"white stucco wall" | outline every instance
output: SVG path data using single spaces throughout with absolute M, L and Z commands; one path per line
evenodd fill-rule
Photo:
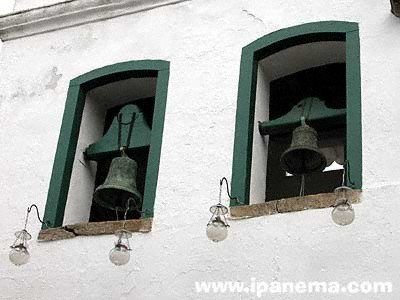
M 102 137 L 104 128 L 104 121 L 106 113 L 104 106 L 98 104 L 97 99 L 90 94 L 88 94 L 85 101 L 85 105 L 83 113 L 73 167 L 67 201 L 64 214 L 63 225 L 75 224 L 89 221 L 92 196 L 94 190 L 96 173 L 97 169 L 97 163 L 84 159 L 84 153 L 88 145 L 96 142 Z
M 392 281 L 395 289 L 391 295 L 374 294 L 354 295 L 351 299 L 396 299 L 400 298 L 398 262 L 400 257 L 399 211 L 400 181 L 399 137 L 400 127 L 399 85 L 400 73 L 400 20 L 390 14 L 389 1 L 331 1 L 309 0 L 295 3 L 290 1 L 197 0 L 99 22 L 4 42 L 0 59 L 0 186 L 1 190 L 0 229 L 0 299 L 213 299 L 214 294 L 195 294 L 194 280 L 228 280 L 250 282 L 251 278 L 263 281 L 306 281 L 321 280 L 346 282 L 353 281 Z M 355 206 L 356 220 L 351 226 L 339 228 L 331 222 L 329 209 L 317 210 L 232 221 L 227 240 L 219 244 L 208 241 L 205 234 L 209 206 L 217 202 L 219 178 L 231 175 L 235 115 L 241 48 L 267 33 L 286 27 L 320 20 L 342 20 L 360 22 L 363 138 L 363 202 Z M 64 107 L 69 80 L 83 73 L 108 64 L 137 59 L 163 59 L 172 62 L 153 227 L 151 234 L 133 234 L 131 260 L 127 266 L 117 268 L 108 262 L 108 252 L 113 246 L 114 236 L 82 237 L 57 242 L 39 243 L 34 240 L 30 243 L 31 263 L 17 268 L 8 262 L 9 245 L 13 242 L 13 232 L 22 228 L 27 205 L 35 202 L 43 211 Z M 273 296 L 277 299 L 346 299 L 348 295 L 292 294 Z M 255 294 L 219 294 L 218 299 L 256 299 Z M 33 217 L 27 228 L 35 237 L 41 227 Z
M 65 0 L 64 1 L 56 0 L 15 0 L 15 11 L 19 11 L 40 7 L 46 6 L 61 2 L 65 2 Z
M 12 12 L 14 8 L 15 2 L 14 0 L 4 0 L 0 1 L 0 15 L 4 15 Z
M 251 173 L 250 188 L 250 204 L 253 204 L 265 202 L 266 196 L 266 181 L 267 175 L 268 145 L 269 137 L 260 135 L 258 128 L 258 122 L 269 120 L 269 104 L 270 90 L 269 86 L 270 82 L 270 77 L 260 64 L 257 71 L 257 83 L 255 107 L 253 140 Z

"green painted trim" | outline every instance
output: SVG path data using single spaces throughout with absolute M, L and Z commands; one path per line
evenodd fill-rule
M 352 139 L 358 141 L 352 141 L 347 150 L 347 157 L 354 160 L 351 165 L 352 179 L 358 183 L 355 187 L 361 188 L 361 108 L 359 60 L 358 24 L 352 22 L 330 21 L 323 21 L 285 28 L 264 36 L 246 46 L 242 50 L 237 105 L 232 173 L 232 196 L 238 198 L 243 204 L 249 204 L 252 154 L 253 131 L 258 129 L 254 127 L 254 116 L 258 61 L 277 52 L 298 45 L 318 41 L 346 41 L 347 77 L 347 102 L 350 108 L 347 118 L 350 125 L 348 131 L 352 133 Z M 236 206 L 241 204 L 235 201 L 231 201 L 231 206 Z M 355 111 L 359 112 L 353 115 Z
M 153 132 L 152 134 L 146 183 L 143 201 L 143 207 L 148 210 L 146 217 L 153 216 L 153 208 L 157 184 L 162 138 L 163 126 L 167 96 L 169 72 L 169 62 L 160 60 L 143 60 L 119 63 L 94 70 L 72 80 L 70 82 L 55 158 L 49 188 L 44 218 L 50 224 L 50 228 L 62 226 L 63 219 L 68 193 L 73 164 L 78 140 L 80 127 L 85 101 L 87 91 L 93 88 L 109 83 L 133 77 L 141 77 L 152 76 L 157 77 L 157 82 L 155 102 L 155 108 L 153 120 Z
M 153 217 L 154 213 L 153 209 L 156 195 L 158 174 L 160 161 L 165 113 L 168 88 L 169 74 L 169 69 L 164 69 L 159 72 L 157 80 L 155 103 L 153 120 L 151 142 L 149 153 L 149 161 L 148 161 L 144 195 L 143 200 L 142 210 L 144 210 L 144 218 Z
M 359 31 L 354 31 L 346 33 L 346 67 L 347 101 L 346 106 L 347 112 L 346 153 L 350 166 L 350 178 L 353 183 L 351 186 L 356 189 L 362 189 L 362 138 L 361 97 L 360 51 Z M 350 181 L 346 182 L 350 185 Z
M 251 168 L 252 147 L 253 139 L 253 135 L 249 134 L 252 129 L 252 123 L 254 119 L 254 111 L 257 76 L 257 69 L 255 65 L 254 54 L 246 49 L 243 49 L 241 62 L 239 82 L 239 87 L 236 118 L 235 139 L 233 159 L 233 167 L 232 174 L 231 191 L 233 198 L 239 199 L 239 202 L 234 200 L 229 201 L 231 206 L 239 205 L 240 203 L 249 204 L 249 200 Z
M 257 54 L 272 51 L 260 59 L 264 58 L 274 53 L 293 46 L 315 41 L 338 40 L 344 40 L 343 34 L 358 30 L 358 24 L 353 22 L 331 21 L 318 22 L 308 23 L 292 27 L 282 29 L 266 35 L 256 40 L 245 47 L 249 51 Z
M 335 127 L 339 125 L 345 126 L 346 122 L 346 109 L 334 109 L 326 107 L 324 102 L 318 98 L 310 97 L 302 100 L 285 115 L 273 120 L 261 122 L 258 126 L 260 134 L 263 135 L 290 134 L 300 123 L 299 117 L 303 110 L 309 111 L 306 121 L 311 126 L 318 131 L 318 127 L 323 126 L 319 124 L 322 123 L 324 128 L 329 127 Z
M 50 227 L 57 227 L 62 225 L 65 207 L 67 199 L 75 152 L 77 144 L 84 105 L 85 96 L 79 86 L 70 86 L 68 91 L 64 113 L 54 163 L 49 187 L 47 200 L 45 208 L 44 218 L 48 223 Z
M 133 104 L 127 104 L 120 111 L 123 115 L 123 122 L 131 122 L 132 115 L 135 114 L 134 124 L 131 135 L 129 145 L 125 150 L 131 150 L 135 148 L 139 148 L 151 145 L 151 129 L 146 121 L 143 113 L 137 105 Z M 116 115 L 113 120 L 111 125 L 107 132 L 99 140 L 94 143 L 89 145 L 84 152 L 86 159 L 98 161 L 108 158 L 120 156 L 120 150 L 116 138 L 118 136 L 119 128 L 118 115 Z M 121 141 L 124 145 L 127 140 L 129 128 L 129 123 L 121 127 Z
M 141 75 L 143 74 L 138 74 L 141 70 L 144 73 L 153 71 L 157 72 L 163 70 L 169 70 L 169 62 L 161 60 L 142 60 L 138 61 L 131 61 L 113 64 L 97 69 L 91 71 L 72 79 L 70 85 L 87 85 L 93 82 L 98 86 L 103 84 L 98 84 L 99 80 L 106 79 L 110 82 L 115 81 L 108 78 L 116 75 L 120 78 L 123 77 L 125 72 L 129 74 L 126 74 L 131 77 L 138 77 L 133 75 Z

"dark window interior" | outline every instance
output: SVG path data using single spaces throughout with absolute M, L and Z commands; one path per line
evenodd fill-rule
M 345 63 L 336 63 L 308 69 L 275 80 L 270 83 L 270 119 L 273 120 L 286 114 L 297 104 L 306 97 L 317 97 L 325 102 L 326 107 L 338 109 L 346 107 L 346 68 Z M 290 146 L 291 140 L 291 134 L 285 134 L 283 135 L 273 135 L 269 137 L 267 171 L 266 201 L 298 196 L 300 190 L 301 176 L 287 176 L 280 166 L 280 155 Z M 331 171 L 309 174 L 305 175 L 305 195 L 332 192 L 335 188 L 341 184 L 342 170 Z M 323 121 L 317 129 L 319 140 L 319 147 L 327 147 L 339 145 L 346 146 L 346 130 L 345 126 L 325 129 Z
M 123 105 L 110 108 L 106 113 L 104 131 L 103 135 L 107 132 L 111 125 L 113 120 L 124 106 L 128 104 L 135 104 L 140 108 L 144 115 L 147 122 L 151 129 L 154 109 L 154 97 L 151 98 L 145 98 L 132 101 Z M 138 163 L 138 167 L 136 181 L 139 192 L 143 195 L 145 187 L 145 182 L 149 150 L 149 146 L 144 147 L 127 150 L 127 155 Z M 90 222 L 108 221 L 117 220 L 117 212 L 102 207 L 93 202 L 92 205 L 90 215 Z M 106 178 L 108 173 L 112 158 L 109 158 L 97 163 L 97 170 L 95 184 L 95 188 L 102 184 Z M 127 219 L 139 219 L 141 216 L 140 212 L 135 212 L 129 211 L 127 215 Z M 118 212 L 118 220 L 123 220 L 124 216 L 124 212 Z M 118 147 L 116 139 L 116 148 Z

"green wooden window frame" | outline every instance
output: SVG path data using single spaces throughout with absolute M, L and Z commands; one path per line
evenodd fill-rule
M 45 209 L 44 219 L 49 223 L 50 228 L 62 226 L 65 208 L 69 189 L 70 181 L 84 107 L 87 92 L 94 88 L 110 83 L 130 78 L 157 77 L 155 102 L 151 141 L 146 178 L 146 185 L 143 197 L 143 205 L 142 209 L 145 211 L 144 218 L 148 218 L 153 217 L 153 209 L 156 193 L 165 113 L 170 65 L 168 61 L 158 60 L 142 60 L 138 61 L 131 61 L 114 64 L 97 69 L 84 74 L 70 81 L 61 128 L 49 187 L 47 201 Z
M 359 32 L 358 23 L 338 21 L 324 21 L 299 25 L 283 29 L 264 36 L 251 43 L 242 49 L 237 105 L 232 174 L 232 196 L 240 199 L 240 203 L 233 200 L 229 205 L 234 206 L 250 203 L 250 187 L 252 155 L 253 131 L 258 130 L 254 125 L 254 117 L 258 62 L 263 59 L 282 50 L 298 45 L 314 42 L 327 41 L 344 41 L 346 52 L 346 108 L 347 112 L 346 121 L 346 156 L 350 163 L 351 177 L 353 183 L 352 188 L 361 189 L 362 185 L 362 140 L 361 117 L 361 93 Z

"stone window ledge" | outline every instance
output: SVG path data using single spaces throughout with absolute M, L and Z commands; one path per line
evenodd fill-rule
M 229 219 L 233 220 L 257 217 L 282 213 L 294 212 L 312 209 L 318 209 L 332 207 L 334 206 L 336 199 L 336 193 L 324 193 L 322 194 L 310 195 L 302 197 L 295 197 L 270 201 L 264 203 L 230 207 L 230 215 Z M 360 190 L 355 190 L 352 194 L 350 198 L 352 204 L 361 202 L 361 196 L 362 194 Z
M 108 221 L 104 222 L 100 222 L 82 223 L 71 225 L 66 225 L 62 227 L 46 229 L 42 229 L 39 234 L 38 239 L 40 241 L 51 241 L 67 239 L 73 238 L 77 236 L 89 236 L 109 234 L 114 234 L 117 230 L 122 229 L 123 225 L 123 221 Z M 148 218 L 144 219 L 126 220 L 125 229 L 134 232 L 141 232 L 143 233 L 150 232 L 152 228 L 152 218 Z

